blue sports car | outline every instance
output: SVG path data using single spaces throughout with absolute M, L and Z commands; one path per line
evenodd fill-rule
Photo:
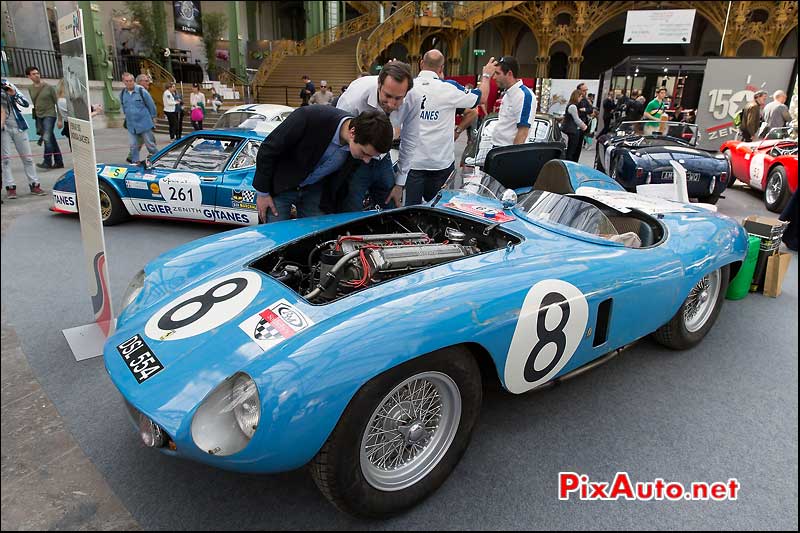
M 746 253 L 746 232 L 735 221 L 696 206 L 646 198 L 625 191 L 605 174 L 570 162 L 551 160 L 530 172 L 529 186 L 494 169 L 519 169 L 513 159 L 546 148 L 530 144 L 496 149 L 484 166 L 489 175 L 471 175 L 453 189 L 444 188 L 430 204 L 390 210 L 340 214 L 236 229 L 183 245 L 147 264 L 128 286 L 116 328 L 104 349 L 105 366 L 145 444 L 170 455 L 247 473 L 276 473 L 308 464 L 319 489 L 339 509 L 359 516 L 387 517 L 415 505 L 444 482 L 466 449 L 482 404 L 482 380 L 496 381 L 515 395 L 569 378 L 612 357 L 624 347 L 649 334 L 669 348 L 686 349 L 699 343 L 717 320 L 729 280 L 736 273 Z
M 267 133 L 236 128 L 220 130 L 199 130 L 175 141 L 154 155 L 148 165 L 98 165 L 101 213 L 104 225 L 115 225 L 133 216 L 183 219 L 239 225 L 254 225 L 258 223 L 255 194 L 252 184 L 258 150 Z M 63 213 L 77 213 L 78 209 L 74 173 L 70 169 L 53 186 L 53 211 Z

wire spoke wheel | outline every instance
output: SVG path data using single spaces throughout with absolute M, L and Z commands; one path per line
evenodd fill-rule
M 773 172 L 770 176 L 765 190 L 766 200 L 768 204 L 772 205 L 777 204 L 782 194 L 782 177 L 778 172 Z
M 695 332 L 704 326 L 712 314 L 721 287 L 720 270 L 716 270 L 701 279 L 691 290 L 684 306 L 684 318 L 686 329 L 690 332 Z
M 101 189 L 100 192 L 100 207 L 102 219 L 104 221 L 108 220 L 112 213 L 113 209 L 111 200 L 109 196 L 106 192 Z
M 385 396 L 373 413 L 364 431 L 361 442 L 360 460 L 362 472 L 367 482 L 378 490 L 387 491 L 398 491 L 411 486 L 426 476 L 445 455 L 457 432 L 461 415 L 461 397 L 457 384 L 447 375 L 437 372 L 425 372 L 406 379 Z

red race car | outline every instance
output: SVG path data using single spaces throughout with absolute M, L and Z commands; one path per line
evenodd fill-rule
M 785 131 L 775 129 L 765 139 L 751 142 L 735 141 L 726 141 L 719 150 L 725 154 L 731 165 L 732 177 L 728 187 L 737 179 L 747 184 L 752 188 L 763 191 L 766 208 L 773 212 L 781 212 L 791 196 L 797 188 L 798 178 L 798 139 L 787 138 Z

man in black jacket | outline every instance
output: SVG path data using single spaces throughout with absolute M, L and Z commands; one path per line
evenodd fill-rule
M 271 133 L 259 148 L 253 186 L 258 192 L 257 202 L 260 220 L 270 222 L 290 219 L 291 205 L 296 206 L 298 217 L 316 216 L 336 211 L 336 204 L 354 167 L 348 163 L 359 160 L 367 163 L 373 158 L 390 151 L 393 134 L 391 123 L 385 113 L 367 110 L 355 117 L 348 112 L 329 106 L 305 106 L 297 109 Z

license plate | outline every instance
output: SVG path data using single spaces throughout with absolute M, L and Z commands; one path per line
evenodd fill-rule
M 674 180 L 674 176 L 673 171 L 664 171 L 661 175 L 661 182 L 671 182 Z M 687 172 L 687 182 L 696 182 L 701 180 L 701 174 L 696 172 Z
M 143 339 L 138 334 L 117 346 L 118 351 L 125 361 L 129 369 L 139 384 L 161 371 L 164 367 Z

